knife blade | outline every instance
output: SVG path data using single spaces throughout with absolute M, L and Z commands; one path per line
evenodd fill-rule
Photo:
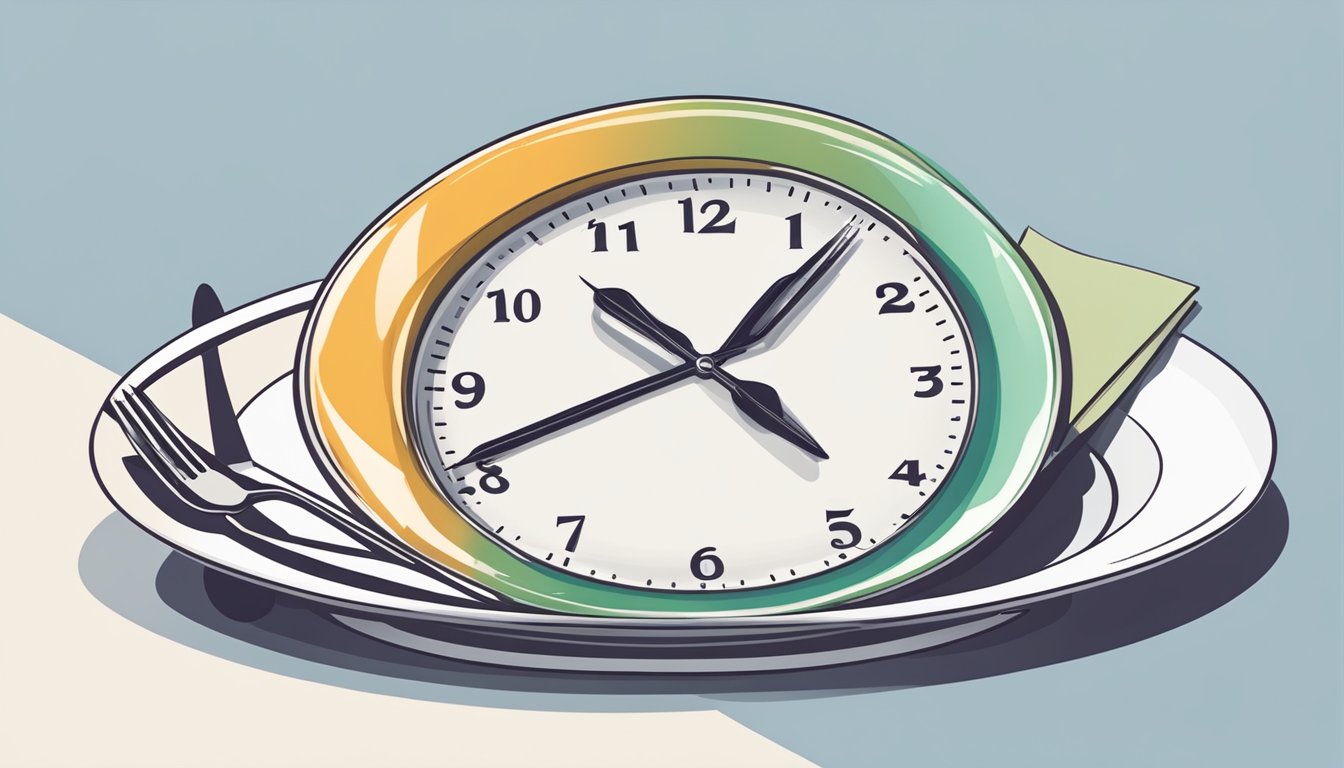
M 241 431 L 224 376 L 217 346 L 212 346 L 201 352 L 208 416 L 215 455 L 227 465 L 251 461 L 251 456 Z M 198 327 L 222 317 L 225 313 L 219 298 L 213 288 L 206 282 L 198 286 L 193 300 L 192 313 L 193 326 Z

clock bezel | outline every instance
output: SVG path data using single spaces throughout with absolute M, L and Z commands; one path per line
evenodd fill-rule
M 596 110 L 552 121 L 498 141 L 443 169 L 394 205 L 353 243 L 323 284 L 300 345 L 296 392 L 307 439 L 324 472 L 347 501 L 431 556 L 502 594 L 537 607 L 584 614 L 627 616 L 731 616 L 812 609 L 878 592 L 927 571 L 974 541 L 1021 496 L 1046 457 L 1064 398 L 1061 341 L 1048 292 L 1011 239 L 963 190 L 929 162 L 892 138 L 839 118 L 789 105 L 743 100 L 691 98 L 637 103 Z M 415 437 L 407 431 L 403 388 L 419 327 L 446 284 L 481 250 L 513 225 L 562 199 L 578 182 L 589 188 L 639 168 L 707 167 L 727 170 L 778 167 L 816 176 L 881 208 L 915 233 L 961 309 L 980 373 L 976 415 L 957 469 L 912 524 L 874 551 L 844 566 L 791 582 L 728 592 L 651 592 L 538 567 L 482 535 L 441 493 L 419 464 Z
M 824 178 L 779 166 L 740 167 L 740 162 L 731 158 L 701 158 L 701 165 L 687 167 L 679 161 L 670 169 L 659 163 L 623 168 L 624 175 L 594 185 L 582 179 L 565 188 L 569 194 L 527 217 L 505 216 L 512 224 L 503 234 L 471 256 L 446 281 L 430 305 L 409 348 L 410 365 L 402 393 L 408 403 L 413 403 L 419 382 L 415 372 L 424 367 L 425 340 L 442 303 L 461 292 L 457 282 L 528 223 L 600 191 L 683 174 L 705 175 L 744 173 L 807 184 L 841 200 L 870 217 L 879 218 L 906 239 L 925 262 L 915 264 L 933 282 L 948 303 L 965 342 L 969 377 L 966 395 L 969 405 L 964 433 L 967 437 L 974 428 L 979 389 L 977 361 L 973 340 L 937 262 L 913 230 L 885 210 Z M 476 527 L 482 535 L 526 561 L 594 584 L 611 585 L 609 581 L 544 560 L 496 535 L 487 524 L 453 501 L 450 492 L 430 466 L 429 447 L 417 438 L 418 421 L 414 405 L 407 405 L 405 429 L 414 442 L 419 469 L 434 483 L 454 511 Z M 936 487 L 911 514 L 911 520 L 869 550 L 859 555 L 840 555 L 839 562 L 822 571 L 780 581 L 794 583 L 816 578 L 866 559 L 900 535 L 944 492 L 945 482 Z M 696 590 L 616 583 L 618 587 L 639 592 L 677 594 L 689 594 Z M 963 450 L 957 451 L 942 476 L 951 478 L 959 467 Z M 773 587 L 772 583 L 729 588 L 729 592 L 738 593 Z M 699 583 L 700 579 L 688 578 L 689 583 Z

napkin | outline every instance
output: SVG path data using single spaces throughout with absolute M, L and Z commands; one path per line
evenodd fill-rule
M 1038 271 L 1056 301 L 1066 335 L 1071 386 L 1067 411 L 1072 437 L 1086 432 L 1106 415 L 1146 369 L 1193 308 L 1197 286 L 1150 271 L 1097 258 L 1071 250 L 1028 228 L 1019 241 L 1020 248 Z

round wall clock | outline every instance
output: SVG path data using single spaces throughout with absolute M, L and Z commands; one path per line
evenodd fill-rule
M 1061 414 L 1061 351 L 1047 293 L 1012 241 L 956 183 L 911 149 L 864 126 L 799 107 L 734 99 L 677 99 L 616 106 L 556 120 L 498 141 L 447 167 L 395 204 L 354 243 L 325 282 L 301 344 L 297 393 L 314 453 L 348 500 L 423 552 L 502 595 L 538 608 L 586 614 L 640 616 L 744 615 L 818 608 L 890 588 L 934 567 L 975 540 L 1017 500 L 1040 467 Z

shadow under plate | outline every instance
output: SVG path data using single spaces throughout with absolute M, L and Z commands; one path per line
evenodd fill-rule
M 1050 665 L 1111 650 L 1177 628 L 1227 603 L 1259 580 L 1276 561 L 1288 537 L 1287 509 L 1279 489 L 1273 483 L 1237 523 L 1199 548 L 1145 571 L 1073 594 L 1035 604 L 1022 616 L 993 631 L 946 646 L 897 657 L 819 669 L 737 675 L 693 675 L 665 676 L 539 672 L 479 665 L 428 656 L 373 640 L 343 627 L 299 599 L 280 596 L 274 610 L 255 622 L 239 622 L 219 612 L 205 595 L 205 568 L 147 536 L 119 513 L 108 516 L 88 535 L 79 557 L 79 573 L 88 592 L 116 613 L 163 637 L 228 660 L 286 676 L 380 694 L 469 705 L 556 711 L 665 711 L 706 709 L 710 700 L 772 701 L 834 696 L 979 679 Z

